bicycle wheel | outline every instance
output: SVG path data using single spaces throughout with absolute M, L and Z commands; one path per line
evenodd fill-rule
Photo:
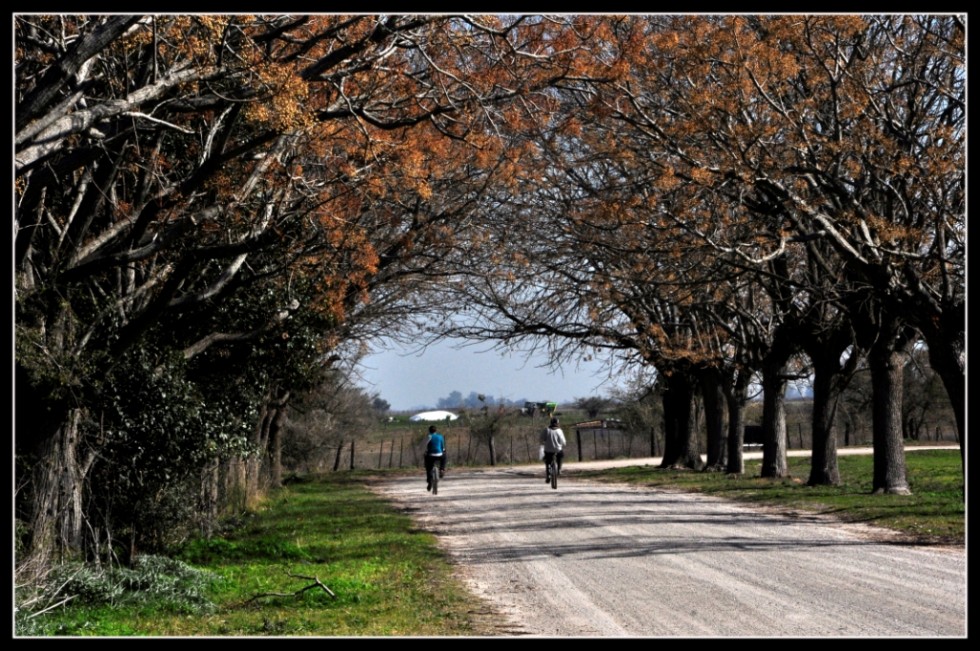
M 551 489 L 557 489 L 558 472 L 557 468 L 557 464 L 554 458 L 553 458 L 550 464 L 549 472 L 551 480 Z
M 431 477 L 432 491 L 433 495 L 438 494 L 439 472 L 437 467 L 434 463 L 431 472 Z

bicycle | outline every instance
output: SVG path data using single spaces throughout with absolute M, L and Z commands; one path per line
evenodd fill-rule
M 437 463 L 433 463 L 429 476 L 429 480 L 432 486 L 432 494 L 434 495 L 438 494 L 439 473 L 439 469 Z
M 432 460 L 431 468 L 427 469 L 427 481 L 433 494 L 438 494 L 438 484 L 441 476 L 440 465 L 440 460 L 436 458 Z
M 548 466 L 548 475 L 550 479 L 551 489 L 557 489 L 557 484 L 559 472 L 557 462 L 557 453 L 552 453 Z

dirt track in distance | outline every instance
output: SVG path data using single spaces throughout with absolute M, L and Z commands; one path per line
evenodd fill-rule
M 474 469 L 451 468 L 435 497 L 425 491 L 424 476 L 386 479 L 373 487 L 415 518 L 421 527 L 436 533 L 471 589 L 488 603 L 493 614 L 484 622 L 486 636 L 612 637 L 966 637 L 966 560 L 964 547 L 928 547 L 899 544 L 883 530 L 861 525 L 844 525 L 819 516 L 770 511 L 701 495 L 596 482 L 575 477 L 575 469 L 597 465 L 567 463 L 558 490 L 549 488 L 539 465 Z M 643 465 L 636 459 L 614 465 Z

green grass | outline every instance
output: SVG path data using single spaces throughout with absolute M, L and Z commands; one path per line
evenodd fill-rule
M 313 481 L 291 484 L 222 538 L 190 542 L 178 555 L 181 560 L 211 574 L 210 597 L 214 607 L 194 612 L 150 604 L 128 605 L 82 605 L 51 611 L 37 627 L 36 635 L 105 636 L 461 636 L 478 634 L 471 614 L 482 608 L 453 575 L 451 564 L 437 547 L 434 536 L 415 528 L 408 515 L 396 511 L 366 489 L 364 475 L 333 474 Z M 335 594 L 335 598 L 317 585 L 317 580 Z
M 21 612 L 17 618 L 17 636 L 187 637 L 318 636 L 492 636 L 488 607 L 467 592 L 433 536 L 414 527 L 412 520 L 365 488 L 378 474 L 358 471 L 290 483 L 256 512 L 241 518 L 221 536 L 188 542 L 170 562 L 165 559 L 137 573 L 124 572 L 108 583 L 84 573 L 73 575 L 73 600 L 28 621 Z M 866 522 L 908 533 L 919 543 L 964 544 L 964 480 L 959 451 L 933 450 L 906 454 L 907 475 L 913 495 L 871 495 L 872 456 L 840 456 L 840 487 L 808 487 L 809 458 L 789 458 L 790 477 L 775 480 L 759 478 L 759 461 L 747 461 L 745 475 L 659 469 L 650 466 L 575 472 L 575 476 L 700 492 L 726 498 L 831 515 L 847 521 Z M 119 586 L 140 587 L 138 599 Z M 317 585 L 317 580 L 335 594 L 335 598 Z M 408 471 L 392 470 L 380 474 L 400 474 Z
M 872 455 L 842 455 L 837 459 L 842 484 L 835 486 L 805 486 L 810 470 L 810 459 L 806 457 L 789 457 L 789 477 L 777 479 L 760 478 L 761 461 L 746 460 L 744 474 L 737 476 L 724 473 L 661 469 L 647 466 L 583 472 L 578 475 L 609 481 L 624 482 L 653 487 L 671 487 L 730 499 L 835 516 L 843 521 L 868 523 L 900 532 L 923 544 L 964 544 L 965 501 L 964 496 L 964 477 L 959 450 L 917 450 L 906 453 L 906 474 L 912 495 L 872 495 L 873 459 Z

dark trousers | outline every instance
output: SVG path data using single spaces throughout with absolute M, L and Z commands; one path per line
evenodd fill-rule
M 446 459 L 447 455 L 445 453 L 440 456 L 434 456 L 427 454 L 424 457 L 424 461 L 426 473 L 427 480 L 430 472 L 438 460 L 440 470 L 444 473 L 446 466 Z
M 564 453 L 563 451 L 558 451 L 557 453 L 545 451 L 544 454 L 544 462 L 547 474 L 552 457 L 555 456 L 556 460 L 556 464 L 559 474 L 562 467 L 562 464 Z

